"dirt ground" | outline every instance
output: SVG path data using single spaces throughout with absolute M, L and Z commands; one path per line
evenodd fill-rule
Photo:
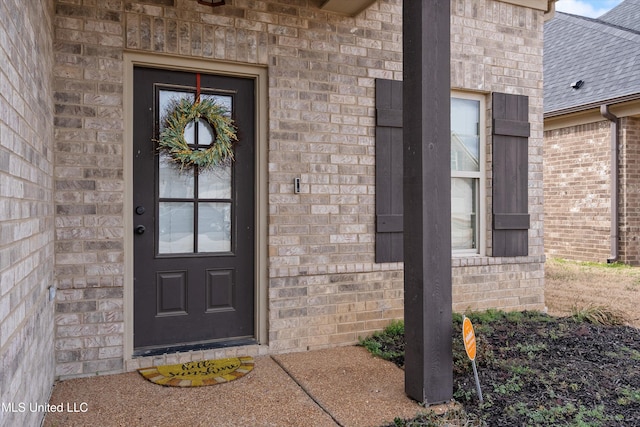
M 553 259 L 548 259 L 545 265 L 545 299 L 549 314 L 562 316 L 571 315 L 574 309 L 582 310 L 591 306 L 602 306 L 621 311 L 629 324 L 640 328 L 640 267 L 633 267 L 617 264 L 611 264 L 579 263 Z
M 537 312 L 513 312 L 487 311 L 467 314 L 472 321 L 476 332 L 478 351 L 477 359 L 479 382 L 482 386 L 485 401 L 480 401 L 475 385 L 473 371 L 460 338 L 462 315 L 454 315 L 453 340 L 454 370 L 454 399 L 464 407 L 464 414 L 453 421 L 418 418 L 411 420 L 397 420 L 388 427 L 441 426 L 565 426 L 613 427 L 640 426 L 640 309 L 640 269 L 617 265 L 572 262 L 550 259 L 546 265 L 546 302 L 550 316 Z M 400 366 L 404 365 L 404 332 L 399 329 L 384 340 L 373 337 L 380 343 L 379 353 Z

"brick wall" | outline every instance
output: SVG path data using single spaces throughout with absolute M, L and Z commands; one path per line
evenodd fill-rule
M 59 290 L 56 308 L 56 375 L 64 375 L 118 371 L 123 368 L 123 211 L 123 85 L 124 8 L 121 1 L 102 1 L 83 6 L 76 2 L 56 1 L 55 40 L 56 61 L 53 73 L 56 135 L 55 160 L 56 257 L 55 274 Z
M 54 304 L 48 300 L 48 287 L 53 284 L 54 237 L 53 232 L 53 111 L 51 99 L 51 70 L 53 66 L 52 33 L 53 1 L 29 2 L 13 0 L 0 0 L 0 123 L 0 402 L 4 406 L 0 413 L 0 426 L 38 425 L 44 414 L 20 409 L 20 404 L 38 403 L 42 404 L 48 401 L 54 374 L 53 341 L 53 320 Z M 6 405 L 13 405 L 17 412 L 6 411 Z
M 531 124 L 531 135 L 529 139 L 529 207 L 530 220 L 528 257 L 506 258 L 480 257 L 457 258 L 452 259 L 453 301 L 453 310 L 460 312 L 470 309 L 479 310 L 494 307 L 510 310 L 539 309 L 544 308 L 543 161 L 542 52 L 543 48 L 542 28 L 544 18 L 542 12 L 489 0 L 452 0 L 452 70 L 451 81 L 452 87 L 475 91 L 514 93 L 529 96 L 529 120 Z M 487 163 L 486 167 L 487 197 L 485 216 L 487 255 L 492 254 L 491 232 L 491 139 L 491 128 L 486 130 L 487 140 Z M 487 96 L 487 127 L 491 126 L 491 97 Z
M 596 261 L 603 262 L 610 258 L 610 127 L 608 120 L 571 127 L 545 132 L 544 192 L 545 196 L 545 248 L 548 256 L 585 261 Z
M 354 19 L 321 11 L 306 1 L 228 0 L 225 7 L 213 9 L 190 0 L 103 1 L 81 5 L 60 0 L 56 2 L 56 45 L 55 88 L 57 137 L 56 166 L 56 279 L 62 291 L 58 305 L 57 372 L 60 377 L 123 370 L 124 268 L 123 188 L 128 185 L 123 176 L 123 81 L 123 50 L 168 54 L 212 61 L 227 61 L 268 66 L 269 81 L 268 192 L 269 351 L 291 351 L 350 343 L 402 314 L 402 264 L 374 264 L 374 123 L 374 78 L 402 79 L 401 0 L 381 0 Z M 457 88 L 486 92 L 499 91 L 529 95 L 532 132 L 530 143 L 530 256 L 513 260 L 482 257 L 457 261 L 456 286 L 466 284 L 463 274 L 484 278 L 511 295 L 509 301 L 501 294 L 485 293 L 480 305 L 475 289 L 454 290 L 459 307 L 485 307 L 494 302 L 508 308 L 542 308 L 542 189 L 542 12 L 491 0 L 452 1 L 452 83 Z M 294 194 L 292 180 L 301 177 L 301 194 Z M 529 287 L 526 296 L 517 296 L 523 286 Z M 488 267 L 493 276 L 483 276 Z
M 620 156 L 619 179 L 620 192 L 619 201 L 619 260 L 632 265 L 640 265 L 640 173 L 637 168 L 640 163 L 640 118 L 634 117 L 625 117 L 620 120 L 619 145 Z
M 546 251 L 549 256 L 582 261 L 604 262 L 611 257 L 610 234 L 611 221 L 610 194 L 610 124 L 607 120 L 593 123 L 568 127 L 545 132 L 545 163 L 544 174 L 545 196 L 545 241 Z M 622 117 L 619 126 L 618 231 L 619 261 L 632 265 L 640 265 L 640 243 L 637 238 L 640 227 L 640 176 L 637 171 L 637 164 L 640 159 L 640 149 L 637 144 L 640 139 L 640 119 L 632 117 Z
M 478 258 L 454 259 L 452 263 L 453 269 L 452 279 L 453 289 L 453 311 L 462 313 L 468 310 L 485 310 L 491 308 L 498 308 L 506 310 L 540 310 L 544 307 L 543 288 L 544 272 L 539 258 L 533 258 L 529 260 L 519 257 L 513 258 Z

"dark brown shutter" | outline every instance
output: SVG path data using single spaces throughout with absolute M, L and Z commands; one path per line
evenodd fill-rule
M 528 96 L 499 93 L 493 93 L 493 165 L 493 256 L 503 256 L 507 257 L 528 255 L 528 231 L 530 220 L 528 212 L 528 138 L 530 134 L 530 126 L 528 120 Z
M 402 148 L 403 144 L 402 129 L 402 82 L 382 79 L 376 79 L 376 228 L 376 263 L 403 261 L 403 155 Z

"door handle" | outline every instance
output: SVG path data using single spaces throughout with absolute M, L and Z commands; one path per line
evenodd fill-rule
M 135 229 L 135 233 L 140 235 L 145 233 L 146 229 L 144 225 L 137 225 Z

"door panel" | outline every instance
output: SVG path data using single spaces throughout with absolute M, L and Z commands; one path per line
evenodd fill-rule
M 162 130 L 162 120 L 173 100 L 184 98 L 195 99 L 197 78 L 195 73 L 171 71 L 136 67 L 134 71 L 134 201 L 134 347 L 137 355 L 179 347 L 228 345 L 237 341 L 247 342 L 255 339 L 254 267 L 255 181 L 255 129 L 254 81 L 250 79 L 210 75 L 200 75 L 201 98 L 211 98 L 227 107 L 238 128 L 238 142 L 234 147 L 235 161 L 204 170 L 193 167 L 179 167 L 166 153 L 159 153 L 154 142 Z M 185 139 L 195 149 L 207 147 L 215 138 L 215 131 L 202 120 L 188 125 L 185 131 Z

